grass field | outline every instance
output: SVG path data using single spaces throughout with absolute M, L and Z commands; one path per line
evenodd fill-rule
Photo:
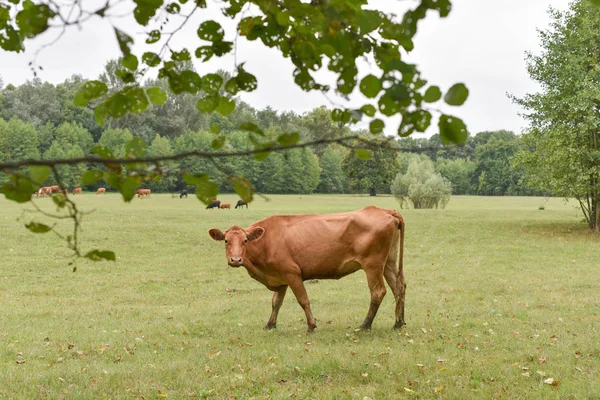
M 55 236 L 30 234 L 22 225 L 32 219 L 31 207 L 0 200 L 0 399 L 185 398 L 363 399 L 420 398 L 474 399 L 505 398 L 538 399 L 600 399 L 600 236 L 589 234 L 573 206 L 558 199 L 453 197 L 445 210 L 401 210 L 407 222 L 405 273 L 408 284 L 406 314 L 408 326 L 400 332 L 393 331 L 393 297 L 389 290 L 370 332 L 354 332 L 366 315 L 370 297 L 362 271 L 337 281 L 320 280 L 306 285 L 318 326 L 316 334 L 307 335 L 304 314 L 290 291 L 280 313 L 277 331 L 262 331 L 271 311 L 271 292 L 248 276 L 244 270 L 227 268 L 223 244 L 210 240 L 207 229 L 243 225 L 276 213 L 337 212 L 354 210 L 370 204 L 396 208 L 392 197 L 316 196 L 270 196 L 271 201 L 256 200 L 248 210 L 205 210 L 198 200 L 157 195 L 125 205 L 117 195 L 102 196 L 84 195 L 77 198 L 83 208 L 97 210 L 84 219 L 82 249 L 111 249 L 117 252 L 117 263 L 78 261 L 75 274 L 67 264 L 69 253 Z M 37 200 L 46 210 L 53 210 L 49 198 Z M 235 203 L 234 195 L 223 195 L 221 200 Z

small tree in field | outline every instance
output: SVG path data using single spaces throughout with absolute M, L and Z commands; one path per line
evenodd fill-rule
M 394 180 L 391 187 L 392 192 L 400 204 L 401 208 L 408 207 L 412 203 L 413 208 L 418 209 L 444 208 L 450 198 L 452 189 L 450 182 L 446 180 L 439 174 L 435 172 L 434 163 L 427 156 L 415 157 L 410 161 L 406 174 L 399 173 Z

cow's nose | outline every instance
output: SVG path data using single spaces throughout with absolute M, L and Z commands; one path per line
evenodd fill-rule
M 242 262 L 242 257 L 236 257 L 232 256 L 231 258 L 230 256 L 230 263 L 233 264 L 241 264 Z

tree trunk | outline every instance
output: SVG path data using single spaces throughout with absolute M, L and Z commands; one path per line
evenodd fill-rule
M 593 228 L 594 231 L 600 233 L 600 192 L 596 190 L 596 195 L 593 201 L 593 202 L 592 206 L 595 211 L 594 215 Z
M 376 196 L 376 190 L 375 188 L 371 188 L 370 191 L 370 196 Z

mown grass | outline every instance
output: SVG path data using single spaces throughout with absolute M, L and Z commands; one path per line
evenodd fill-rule
M 271 201 L 256 200 L 248 210 L 207 210 L 196 200 L 157 195 L 125 205 L 117 195 L 86 195 L 76 198 L 83 208 L 97 210 L 84 219 L 82 248 L 112 249 L 118 254 L 118 263 L 77 262 L 77 273 L 68 266 L 69 252 L 51 235 L 33 235 L 22 226 L 34 216 L 21 206 L 0 199 L 0 399 L 175 398 L 296 398 L 307 399 L 470 398 L 577 399 L 600 398 L 600 237 L 589 234 L 573 206 L 553 198 L 539 211 L 540 198 L 510 198 L 453 197 L 446 210 L 403 210 L 407 225 L 405 272 L 408 283 L 406 314 L 408 326 L 400 333 L 393 331 L 393 299 L 389 290 L 370 332 L 354 332 L 368 311 L 369 295 L 364 274 L 360 271 L 341 280 L 306 284 L 319 326 L 315 335 L 307 335 L 305 318 L 292 293 L 288 293 L 275 331 L 262 331 L 270 312 L 271 293 L 241 270 L 226 267 L 223 245 L 208 238 L 208 228 L 247 224 L 275 213 L 334 212 L 354 210 L 369 204 L 396 208 L 392 197 L 322 196 L 270 196 Z M 53 210 L 49 198 L 37 201 L 48 210 Z M 233 195 L 222 195 L 222 200 L 236 203 Z M 543 381 L 553 377 L 555 386 Z

